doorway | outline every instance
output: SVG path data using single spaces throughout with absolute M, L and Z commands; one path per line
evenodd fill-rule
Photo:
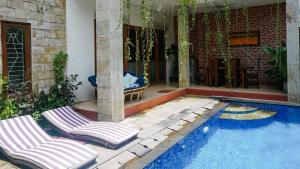
M 143 48 L 143 43 L 144 39 L 141 35 L 142 28 L 137 26 L 128 25 L 124 25 L 123 33 L 124 37 L 123 41 L 124 45 L 124 57 L 123 62 L 124 68 L 124 72 L 129 72 L 134 74 L 138 76 L 144 76 L 144 63 L 142 53 Z M 154 35 L 154 42 L 150 58 L 148 76 L 149 81 L 151 85 L 155 84 L 166 83 L 166 72 L 165 49 L 165 34 L 163 30 L 155 30 Z

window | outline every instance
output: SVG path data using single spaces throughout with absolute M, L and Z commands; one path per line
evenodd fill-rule
M 9 87 L 17 86 L 23 82 L 31 80 L 31 45 L 30 24 L 24 23 L 18 23 L 14 22 L 2 21 L 1 24 L 1 36 L 2 46 L 3 60 L 2 58 L 3 66 L 3 76 L 7 78 L 9 83 Z

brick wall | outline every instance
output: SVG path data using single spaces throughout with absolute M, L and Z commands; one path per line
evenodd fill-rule
M 33 90 L 37 89 L 40 91 L 49 88 L 50 85 L 54 83 L 53 77 L 52 66 L 53 59 L 56 52 L 66 50 L 66 31 L 65 24 L 66 20 L 65 9 L 65 0 L 0 0 L 0 20 L 28 23 L 32 24 L 31 25 L 31 48 L 32 54 L 31 58 L 32 62 L 32 84 Z M 0 43 L 0 74 L 2 74 L 2 49 Z
M 251 65 L 256 67 L 257 63 L 256 61 L 260 56 L 261 60 L 261 63 L 259 75 L 262 83 L 269 83 L 270 81 L 264 72 L 266 71 L 269 66 L 267 63 L 268 57 L 262 50 L 263 46 L 267 45 L 273 47 L 275 47 L 276 10 L 276 5 L 266 5 L 268 6 L 253 7 L 249 8 L 249 31 L 256 31 L 260 32 L 260 46 L 248 47 L 232 47 L 232 53 L 233 57 L 239 57 L 241 60 L 241 65 Z M 203 14 L 198 12 L 196 19 L 195 25 L 191 33 L 191 41 L 193 44 L 194 51 L 193 55 L 198 58 L 198 63 L 199 71 L 203 78 L 203 74 L 207 57 L 205 57 L 205 45 L 204 34 L 206 30 L 204 29 Z M 231 32 L 246 32 L 247 30 L 245 17 L 241 9 L 236 9 L 231 11 Z M 210 47 L 210 57 L 216 57 L 219 55 L 216 49 L 215 35 L 216 31 L 216 27 L 215 20 L 213 14 L 210 14 L 210 28 L 211 36 Z M 280 4 L 281 18 L 280 16 L 281 26 L 280 32 L 282 39 L 282 41 L 286 42 L 286 14 L 285 3 Z M 247 56 L 247 52 L 250 54 Z

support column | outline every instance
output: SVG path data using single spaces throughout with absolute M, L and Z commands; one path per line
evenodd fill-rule
M 185 16 L 178 15 L 178 54 L 179 74 L 179 88 L 185 88 L 190 86 L 190 79 L 189 60 L 189 28 L 188 23 L 185 23 Z
M 97 53 L 97 94 L 98 119 L 101 121 L 120 121 L 124 119 L 124 102 L 123 79 L 123 36 L 122 31 L 123 23 L 120 19 L 120 15 L 121 9 L 120 0 L 96 0 L 96 19 Z
M 300 61 L 299 56 L 300 58 L 299 47 L 299 37 L 300 15 L 300 7 L 299 0 L 287 0 L 286 2 L 287 22 L 287 53 L 288 75 L 288 93 L 289 101 L 291 102 L 300 103 Z

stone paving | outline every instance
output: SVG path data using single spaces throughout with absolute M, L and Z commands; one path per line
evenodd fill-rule
M 120 168 L 133 159 L 140 158 L 144 156 L 166 140 L 171 135 L 177 132 L 184 132 L 183 129 L 186 124 L 192 124 L 197 118 L 201 117 L 206 110 L 213 109 L 219 102 L 219 101 L 211 99 L 195 97 L 183 97 L 177 99 L 144 111 L 137 115 L 128 118 L 120 123 L 140 130 L 140 132 L 137 139 L 126 145 L 117 150 L 113 150 L 104 148 L 93 144 L 86 144 L 86 145 L 99 153 L 97 160 L 97 163 L 89 168 L 108 169 L 113 169 Z M 0 159 L 0 168 L 4 168 L 13 169 L 18 168 L 13 165 L 7 162 Z
M 142 157 L 157 147 L 171 135 L 184 129 L 182 128 L 188 123 L 192 123 L 199 117 L 208 109 L 213 109 L 215 105 L 219 103 L 217 100 L 195 97 L 183 97 L 177 99 L 158 106 L 154 107 L 139 114 L 128 118 L 120 123 L 134 128 L 138 128 L 140 131 L 138 138 L 135 143 L 119 150 L 112 151 L 101 147 L 95 147 L 99 153 L 99 157 L 97 160 L 98 165 L 97 168 L 102 169 L 113 168 L 111 169 L 120 168 L 125 164 L 133 159 Z M 125 158 L 124 155 L 129 156 Z

